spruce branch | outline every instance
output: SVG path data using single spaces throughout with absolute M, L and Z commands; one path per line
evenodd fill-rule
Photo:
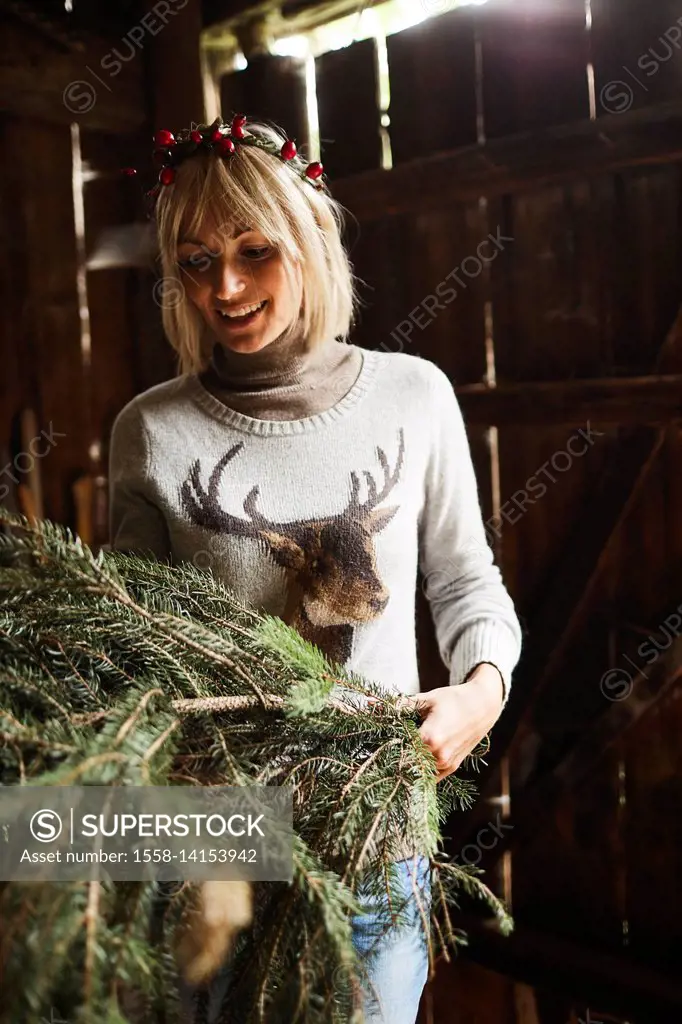
M 161 1014 L 168 1024 L 179 1023 L 178 974 L 192 972 L 179 951 L 191 949 L 200 984 L 194 1024 L 200 1024 L 206 984 L 220 969 L 230 974 L 221 1020 L 273 1024 L 284 1019 L 315 1024 L 344 1024 L 357 1019 L 357 990 L 364 971 L 352 945 L 351 917 L 363 910 L 358 896 L 363 885 L 372 897 L 387 897 L 379 929 L 401 925 L 406 911 L 394 862 L 405 845 L 429 857 L 431 905 L 417 892 L 416 906 L 428 940 L 430 966 L 465 941 L 452 922 L 462 894 L 487 906 L 504 933 L 512 926 L 506 910 L 480 879 L 480 872 L 450 863 L 441 852 L 441 826 L 450 813 L 471 806 L 476 792 L 470 781 L 455 774 L 436 785 L 433 756 L 420 737 L 418 712 L 399 706 L 399 697 L 333 662 L 280 619 L 247 607 L 208 571 L 115 552 L 94 553 L 68 530 L 46 521 L 31 523 L 0 508 L 0 608 L 0 783 L 5 786 L 290 785 L 294 812 L 293 881 L 252 883 L 251 923 L 230 933 L 227 960 L 225 935 L 214 930 L 204 888 L 192 882 L 161 890 L 156 882 L 117 883 L 96 874 L 84 883 L 0 883 L 0 977 L 3 989 L 0 1024 L 37 1020 L 53 1007 L 75 1024 L 140 1024 Z M 467 760 L 474 769 L 487 748 L 482 744 Z M 217 888 L 213 910 L 230 890 Z

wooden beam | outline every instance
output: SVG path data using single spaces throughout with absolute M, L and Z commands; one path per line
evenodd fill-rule
M 611 115 L 493 141 L 405 163 L 388 170 L 371 171 L 337 181 L 333 186 L 334 196 L 361 221 L 381 219 L 388 215 L 432 209 L 485 196 L 489 198 L 571 180 L 576 177 L 592 177 L 637 166 L 651 166 L 682 161 L 682 103 L 676 101 L 620 115 Z
M 503 384 L 493 388 L 485 384 L 465 385 L 455 389 L 467 423 L 479 425 L 584 425 L 589 420 L 602 425 L 644 425 L 663 426 L 682 419 L 682 374 L 628 378 L 612 378 Z
M 520 925 L 506 939 L 496 929 L 467 917 L 456 922 L 467 932 L 469 943 L 459 955 L 515 979 L 537 987 L 567 994 L 590 1005 L 594 1024 L 604 1019 L 597 1011 L 621 1015 L 643 1021 L 681 1020 L 682 1000 L 682 984 L 678 978 L 666 976 L 623 955 L 616 954 L 543 932 L 538 932 Z

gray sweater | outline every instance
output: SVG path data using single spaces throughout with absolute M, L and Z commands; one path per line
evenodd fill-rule
M 522 629 L 487 544 L 469 448 L 461 413 L 450 380 L 433 363 L 413 355 L 362 350 L 362 369 L 349 390 L 329 408 L 297 420 L 257 419 L 224 405 L 195 375 L 185 375 L 142 392 L 120 412 L 113 427 L 110 452 L 110 515 L 112 548 L 144 552 L 209 568 L 247 604 L 283 618 L 334 660 L 391 690 L 411 695 L 420 692 L 414 623 L 417 568 L 421 569 L 441 654 L 453 685 L 463 682 L 479 662 L 490 662 L 500 670 L 508 699 L 512 673 L 520 654 Z

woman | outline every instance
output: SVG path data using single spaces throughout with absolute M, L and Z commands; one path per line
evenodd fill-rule
M 415 588 L 418 567 L 424 575 L 440 651 L 450 673 L 450 685 L 421 695 L 421 735 L 435 756 L 440 780 L 453 772 L 493 726 L 505 704 L 521 644 L 520 624 L 486 541 L 473 467 L 461 413 L 449 380 L 435 365 L 414 355 L 363 350 L 347 342 L 354 309 L 353 274 L 341 241 L 341 211 L 322 183 L 319 164 L 306 167 L 291 144 L 272 129 L 238 117 L 178 137 L 160 134 L 173 166 L 162 171 L 155 211 L 163 274 L 161 292 L 165 330 L 179 357 L 180 375 L 137 396 L 118 415 L 110 440 L 111 546 L 208 567 L 250 605 L 281 617 L 335 661 L 412 699 L 420 693 L 415 634 Z M 354 945 L 367 961 L 366 1021 L 414 1024 L 428 969 L 426 940 L 417 910 L 411 926 L 372 943 L 372 904 L 353 923 Z M 408 850 L 400 864 L 406 895 L 413 892 L 412 878 L 429 902 L 428 861 Z

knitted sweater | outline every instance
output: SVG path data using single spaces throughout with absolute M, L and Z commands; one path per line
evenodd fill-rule
M 408 694 L 420 693 L 415 624 L 417 569 L 421 569 L 440 651 L 452 684 L 461 684 L 480 662 L 490 662 L 501 671 L 506 701 L 521 645 L 521 626 L 486 539 L 471 456 L 461 412 L 449 379 L 435 364 L 414 355 L 363 350 L 360 374 L 342 398 L 322 412 L 295 420 L 259 420 L 227 407 L 206 389 L 197 375 L 184 375 L 140 393 L 119 413 L 112 430 L 110 453 L 110 515 L 112 547 L 208 567 L 248 605 L 281 617 L 335 661 L 390 690 Z
M 118 415 L 112 431 L 110 454 L 111 537 L 113 548 L 143 551 L 208 567 L 247 603 L 284 618 L 329 656 L 391 690 L 413 695 L 419 692 L 415 629 L 415 591 L 419 564 L 442 657 L 453 685 L 462 682 L 479 662 L 492 662 L 503 675 L 506 700 L 521 644 L 520 624 L 486 540 L 469 448 L 460 409 L 448 377 L 432 363 L 412 355 L 364 350 L 361 374 L 346 395 L 330 409 L 301 420 L 257 420 L 223 406 L 192 374 L 155 386 L 133 399 Z

